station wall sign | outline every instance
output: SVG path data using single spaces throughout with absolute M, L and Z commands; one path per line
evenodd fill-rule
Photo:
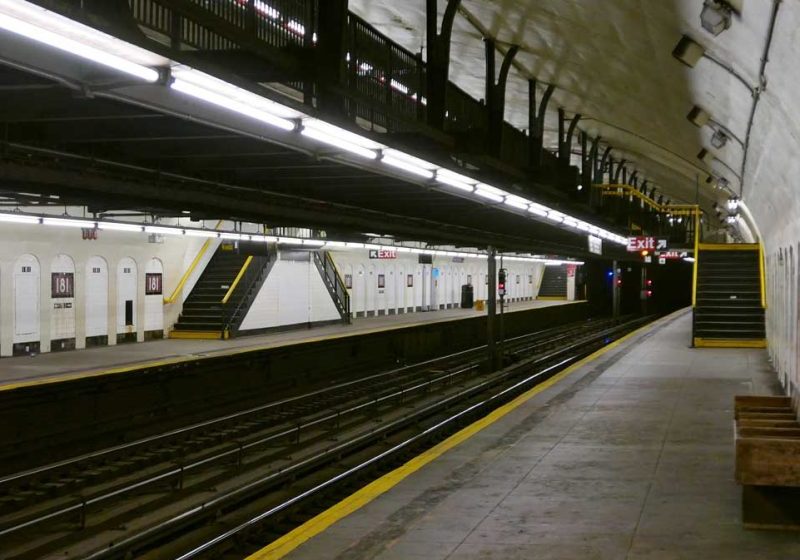
M 664 250 L 668 249 L 668 240 L 666 239 L 658 238 L 650 236 L 638 236 L 634 237 L 630 237 L 628 241 L 627 252 L 637 252 L 645 250 L 651 251 Z
M 682 259 L 688 257 L 688 251 L 664 251 L 662 252 L 658 252 L 657 255 L 660 258 L 672 260 Z
M 397 259 L 397 251 L 394 249 L 379 249 L 377 250 L 369 250 L 369 259 Z
M 588 235 L 588 248 L 589 252 L 598 255 L 602 255 L 602 238 L 592 235 Z

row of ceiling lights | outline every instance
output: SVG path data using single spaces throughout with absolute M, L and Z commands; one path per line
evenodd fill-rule
M 488 254 L 484 252 L 473 252 L 411 247 L 399 245 L 337 241 L 331 240 L 244 233 L 232 231 L 219 231 L 200 228 L 192 228 L 154 224 L 147 224 L 53 216 L 46 216 L 14 212 L 0 214 L 0 223 L 53 226 L 71 228 L 94 229 L 109 231 L 215 239 L 227 241 L 247 241 L 319 248 L 340 249 L 370 249 L 377 250 L 392 249 L 400 253 L 427 254 L 438 256 L 447 256 L 467 258 L 488 259 Z M 543 263 L 547 265 L 557 265 L 568 264 L 583 265 L 581 261 L 536 258 L 531 256 L 503 255 L 504 260 Z
M 145 62 L 152 59 L 152 53 L 22 0 L 0 0 L 0 28 L 117 70 L 149 83 L 167 82 L 172 90 L 202 101 L 239 114 L 284 131 L 298 133 L 304 137 L 329 146 L 336 150 L 385 165 L 422 179 L 429 185 L 466 196 L 549 221 L 556 225 L 594 235 L 620 245 L 627 245 L 627 238 L 548 207 L 378 143 L 367 138 L 311 117 L 290 108 L 186 66 L 174 66 L 169 69 L 169 78 L 164 78 L 165 70 L 153 68 Z

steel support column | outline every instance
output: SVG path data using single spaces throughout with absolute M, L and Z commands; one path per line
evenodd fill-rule
M 540 103 L 537 108 L 536 93 L 537 82 L 532 79 L 528 81 L 529 89 L 529 128 L 530 132 L 529 149 L 529 165 L 535 169 L 541 167 L 542 163 L 543 141 L 544 129 L 546 110 L 550 99 L 555 89 L 554 85 L 548 85 Z
M 488 121 L 488 128 L 486 140 L 486 150 L 493 155 L 500 155 L 502 140 L 502 129 L 504 121 L 505 95 L 508 76 L 513 60 L 519 49 L 518 45 L 513 46 L 505 53 L 499 74 L 495 79 L 496 63 L 495 65 L 496 44 L 493 38 L 485 38 L 486 72 L 486 101 Z
M 495 325 L 496 317 L 497 281 L 496 256 L 496 249 L 490 245 L 488 248 L 487 271 L 487 278 L 488 282 L 487 291 L 487 349 L 488 353 L 487 358 L 487 364 L 490 371 L 495 371 L 498 365 L 496 345 Z
M 344 99 L 338 92 L 345 79 L 346 58 L 347 50 L 346 40 L 347 32 L 348 0 L 326 0 L 318 4 L 318 28 L 317 47 L 313 50 L 316 54 L 316 68 L 319 86 L 318 97 L 318 104 L 321 111 L 336 118 L 341 118 L 345 113 Z M 306 102 L 310 101 L 308 92 Z
M 443 129 L 446 110 L 447 88 L 448 84 L 451 40 L 452 30 L 454 19 L 461 0 L 448 0 L 440 31 L 438 23 L 438 0 L 426 0 L 427 36 L 427 70 L 426 74 L 427 124 L 438 129 Z

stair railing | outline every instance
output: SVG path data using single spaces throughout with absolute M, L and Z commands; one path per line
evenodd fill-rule
M 162 298 L 165 305 L 174 303 L 183 289 L 189 278 L 201 261 L 207 252 L 212 242 L 216 238 L 207 238 L 201 247 L 190 265 L 180 279 L 177 285 L 169 297 Z M 214 230 L 218 230 L 223 223 L 223 220 L 219 220 L 215 226 Z
M 267 256 L 248 256 L 234 281 L 221 301 L 223 308 L 221 333 L 223 338 L 228 338 L 237 331 L 242 319 L 240 315 L 242 311 L 248 309 L 258 294 L 260 288 L 269 272 L 274 261 L 274 256 L 271 251 Z M 232 299 L 236 293 L 243 294 L 243 297 Z
M 313 256 L 318 269 L 322 274 L 329 292 L 334 299 L 336 305 L 344 322 L 349 324 L 352 318 L 350 304 L 350 296 L 348 291 L 329 252 L 325 251 L 314 251 Z

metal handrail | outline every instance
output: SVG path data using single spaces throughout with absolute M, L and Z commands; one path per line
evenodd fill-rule
M 249 255 L 246 259 L 242 267 L 232 283 L 229 288 L 225 295 L 221 301 L 222 304 L 227 304 L 240 282 L 243 277 L 247 271 L 253 259 L 253 255 Z
M 212 239 L 213 238 L 208 238 L 201 247 L 194 259 L 182 276 L 178 284 L 169 297 L 163 299 L 163 304 L 169 304 L 174 303 L 184 287 L 189 278 L 199 264 L 201 260 L 209 249 Z M 213 229 L 218 230 L 223 223 L 223 220 L 219 220 Z

